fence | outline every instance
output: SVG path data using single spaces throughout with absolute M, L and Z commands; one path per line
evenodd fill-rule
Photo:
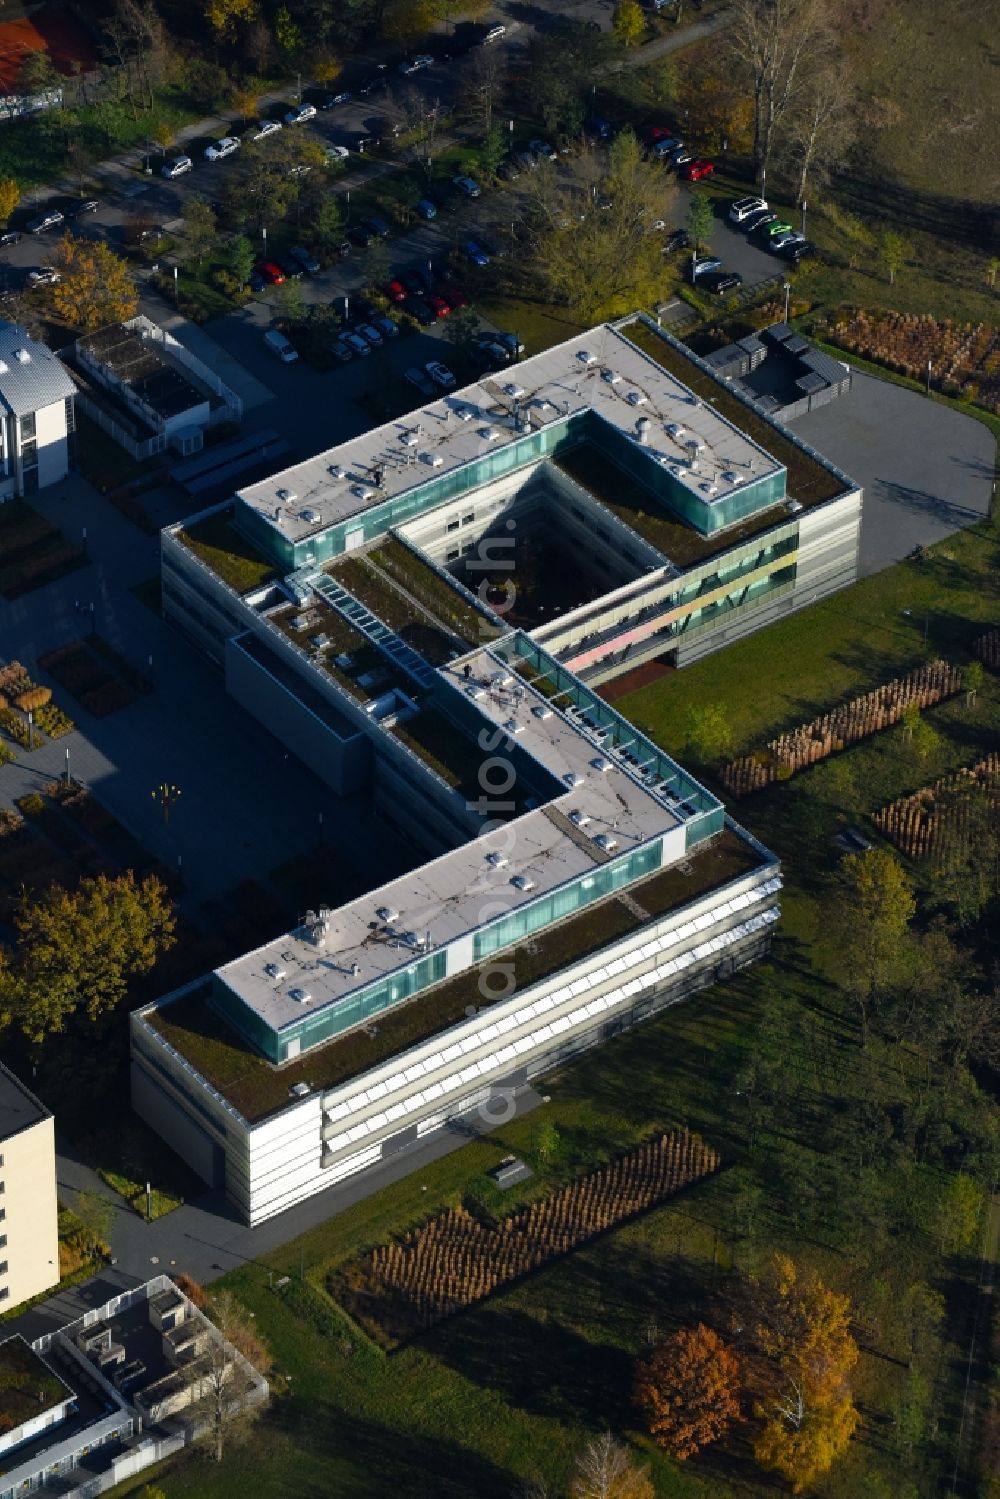
M 960 691 L 962 678 L 960 669 L 940 659 L 884 685 L 768 742 L 764 750 L 729 761 L 722 771 L 722 782 L 737 798 L 761 789 L 775 781 L 788 779 L 797 772 L 860 740 L 899 722 L 909 707 L 927 708 Z
M 975 642 L 973 648 L 974 654 L 988 667 L 994 670 L 1000 670 L 1000 628 L 989 632 L 978 638 Z

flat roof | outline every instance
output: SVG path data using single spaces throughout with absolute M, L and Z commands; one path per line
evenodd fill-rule
M 6 1139 L 50 1116 L 50 1111 L 4 1066 L 0 1063 L 0 1140 Z
M 0 1432 L 5 1436 L 39 1415 L 71 1400 L 75 1392 L 58 1376 L 41 1355 L 34 1350 L 20 1334 L 15 1334 L 0 1342 Z
M 524 438 L 525 434 L 590 410 L 637 442 L 637 421 L 649 422 L 645 453 L 706 504 L 717 502 L 783 467 L 773 456 L 620 332 L 605 323 L 504 371 L 437 399 L 401 419 L 372 430 L 239 491 L 236 497 L 288 541 L 300 541 L 456 469 Z M 697 470 L 689 467 L 690 443 L 698 443 Z M 381 489 L 375 487 L 373 475 L 382 469 Z
M 567 789 L 549 803 L 455 849 L 336 910 L 320 912 L 326 927 L 321 947 L 303 926 L 215 970 L 218 979 L 274 1032 L 289 1027 L 494 920 L 679 827 L 683 816 L 620 762 L 602 754 L 598 741 L 581 725 L 569 719 L 486 648 L 443 667 L 439 674 Z M 495 868 L 489 857 L 498 853 L 507 861 Z M 379 907 L 395 913 L 390 919 L 377 917 Z M 516 878 L 531 885 L 524 890 L 511 883 Z M 500 800 L 511 791 L 485 792 Z M 597 835 L 610 841 L 605 848 L 593 841 Z M 430 932 L 431 946 L 418 946 Z M 585 819 L 578 827 L 573 813 Z

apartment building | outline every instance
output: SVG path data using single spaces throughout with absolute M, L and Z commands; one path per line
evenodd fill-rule
M 11 1072 L 0 1064 L 0 1309 L 6 1311 L 52 1287 L 59 1281 L 58 1227 L 53 1116 Z

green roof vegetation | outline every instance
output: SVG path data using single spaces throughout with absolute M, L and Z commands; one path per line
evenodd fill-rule
M 307 607 L 288 606 L 269 616 L 270 621 L 301 649 L 315 653 L 330 676 L 354 698 L 365 701 L 396 684 L 396 677 L 386 657 L 363 635 L 326 604 L 315 598 Z M 365 686 L 357 679 L 373 672 L 380 673 L 379 683 Z M 337 656 L 350 656 L 350 665 L 346 667 L 337 664 Z M 328 643 L 321 648 L 316 647 L 315 639 L 326 635 Z M 308 622 L 302 629 L 296 628 L 294 621 L 305 618 Z
M 0 1344 L 0 1435 L 10 1432 L 42 1412 L 70 1398 L 71 1392 L 51 1370 L 42 1358 L 19 1336 L 12 1336 Z
M 455 639 L 430 617 L 429 612 L 410 599 L 385 575 L 362 558 L 352 557 L 335 564 L 329 571 L 336 580 L 385 624 L 435 667 L 447 661 L 464 642 Z
M 592 445 L 586 444 L 556 457 L 553 461 L 617 517 L 679 566 L 688 567 L 719 554 L 728 552 L 743 541 L 789 522 L 789 516 L 780 507 L 772 506 L 738 524 L 709 536 L 703 535 L 678 518 L 670 518 L 661 501 Z
M 390 536 L 370 554 L 371 560 L 434 614 L 451 632 L 470 645 L 477 645 L 495 637 L 501 632 L 485 615 L 471 605 L 456 589 L 452 587 L 427 563 L 396 538 Z
M 787 470 L 787 495 L 806 507 L 825 502 L 845 492 L 845 485 L 836 475 L 779 432 L 776 427 L 754 411 L 716 379 L 704 371 L 646 324 L 634 323 L 623 330 L 624 336 L 660 365 L 715 408 L 718 413 L 739 428 Z
M 480 968 L 472 968 L 383 1013 L 369 1030 L 360 1027 L 308 1052 L 305 1056 L 278 1069 L 249 1047 L 208 1004 L 209 984 L 147 1014 L 144 1020 L 195 1067 L 197 1071 L 252 1123 L 290 1104 L 290 1087 L 302 1081 L 319 1091 L 344 1082 L 464 1020 L 471 1007 L 481 1008 L 509 996 L 505 993 L 490 996 L 490 983 L 479 988 Z M 760 854 L 745 840 L 729 828 L 684 861 L 687 872 L 677 865 L 629 887 L 630 904 L 614 896 L 536 935 L 530 944 L 518 946 L 512 953 L 517 989 L 525 988 L 644 925 L 631 902 L 636 902 L 654 918 L 744 874 L 760 864 Z
M 233 523 L 231 509 L 215 513 L 177 532 L 177 538 L 226 583 L 242 595 L 269 581 L 277 575 L 277 569 Z

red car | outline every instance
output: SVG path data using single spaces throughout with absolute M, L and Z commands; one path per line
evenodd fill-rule
M 648 145 L 652 144 L 659 140 L 664 139 L 671 138 L 673 134 L 672 129 L 668 127 L 659 125 L 654 125 L 645 128 L 642 132 L 641 137 L 642 141 Z
M 437 318 L 441 318 L 450 314 L 451 308 L 447 300 L 441 295 L 437 293 L 430 293 L 427 299 Z
M 689 181 L 696 181 L 711 176 L 714 172 L 714 162 L 699 158 L 686 163 L 680 168 L 680 174 L 683 179 Z
M 394 279 L 386 284 L 385 289 L 387 295 L 393 303 L 399 304 L 405 301 L 408 294 L 406 289 L 398 279 Z
M 271 285 L 280 285 L 284 283 L 285 275 L 277 264 L 271 261 L 262 261 L 257 263 L 255 269 L 262 278 Z
M 452 311 L 470 307 L 470 299 L 459 287 L 452 283 L 448 283 L 442 286 L 442 292 Z

